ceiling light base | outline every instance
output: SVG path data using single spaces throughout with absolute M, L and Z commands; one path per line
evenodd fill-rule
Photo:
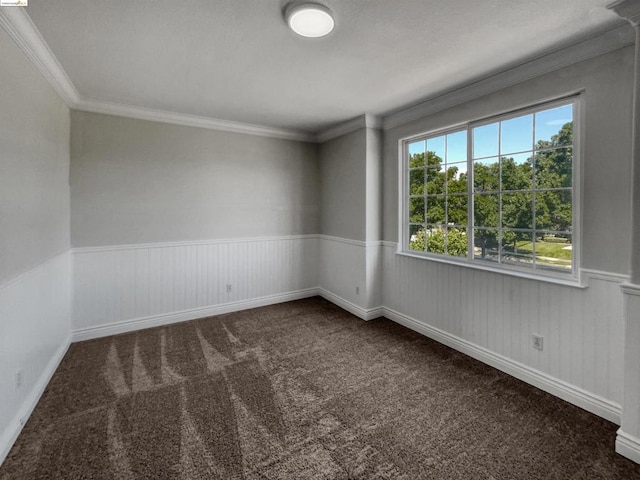
M 308 2 L 304 3 L 290 4 L 285 11 L 285 17 L 290 28 L 297 34 L 305 37 L 314 38 L 322 37 L 327 35 L 335 28 L 335 22 L 331 12 L 328 8 L 321 4 Z

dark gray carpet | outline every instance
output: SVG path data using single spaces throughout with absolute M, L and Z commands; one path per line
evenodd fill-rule
M 367 323 L 321 299 L 315 298 L 73 344 L 0 471 L 0 479 L 496 479 L 640 479 L 640 467 L 614 453 L 616 426 L 383 318 Z

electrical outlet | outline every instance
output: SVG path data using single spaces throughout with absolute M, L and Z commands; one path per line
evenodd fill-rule
M 359 295 L 360 291 L 360 287 L 358 286 L 356 286 L 356 295 Z
M 23 382 L 23 374 L 22 370 L 19 370 L 15 375 L 15 389 L 16 391 L 22 388 Z
M 533 348 L 537 349 L 542 351 L 544 346 L 544 340 L 542 336 L 541 335 L 533 334 L 532 337 L 532 344 Z
M 227 293 L 231 293 L 232 289 L 232 285 L 231 284 L 227 284 L 226 287 L 226 291 Z

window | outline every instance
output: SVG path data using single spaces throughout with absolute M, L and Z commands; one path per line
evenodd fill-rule
M 572 276 L 576 271 L 574 248 L 575 243 L 574 138 L 575 99 L 565 99 L 512 113 L 472 122 L 456 128 L 412 138 L 402 141 L 405 165 L 402 246 L 403 251 L 426 256 L 555 276 Z

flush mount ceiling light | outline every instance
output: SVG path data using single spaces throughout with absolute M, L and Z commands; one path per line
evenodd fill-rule
M 328 34 L 333 30 L 335 23 L 330 10 L 324 6 L 316 3 L 302 3 L 304 4 L 290 5 L 286 11 L 286 19 L 291 29 L 296 33 L 302 36 L 315 38 L 324 36 Z

